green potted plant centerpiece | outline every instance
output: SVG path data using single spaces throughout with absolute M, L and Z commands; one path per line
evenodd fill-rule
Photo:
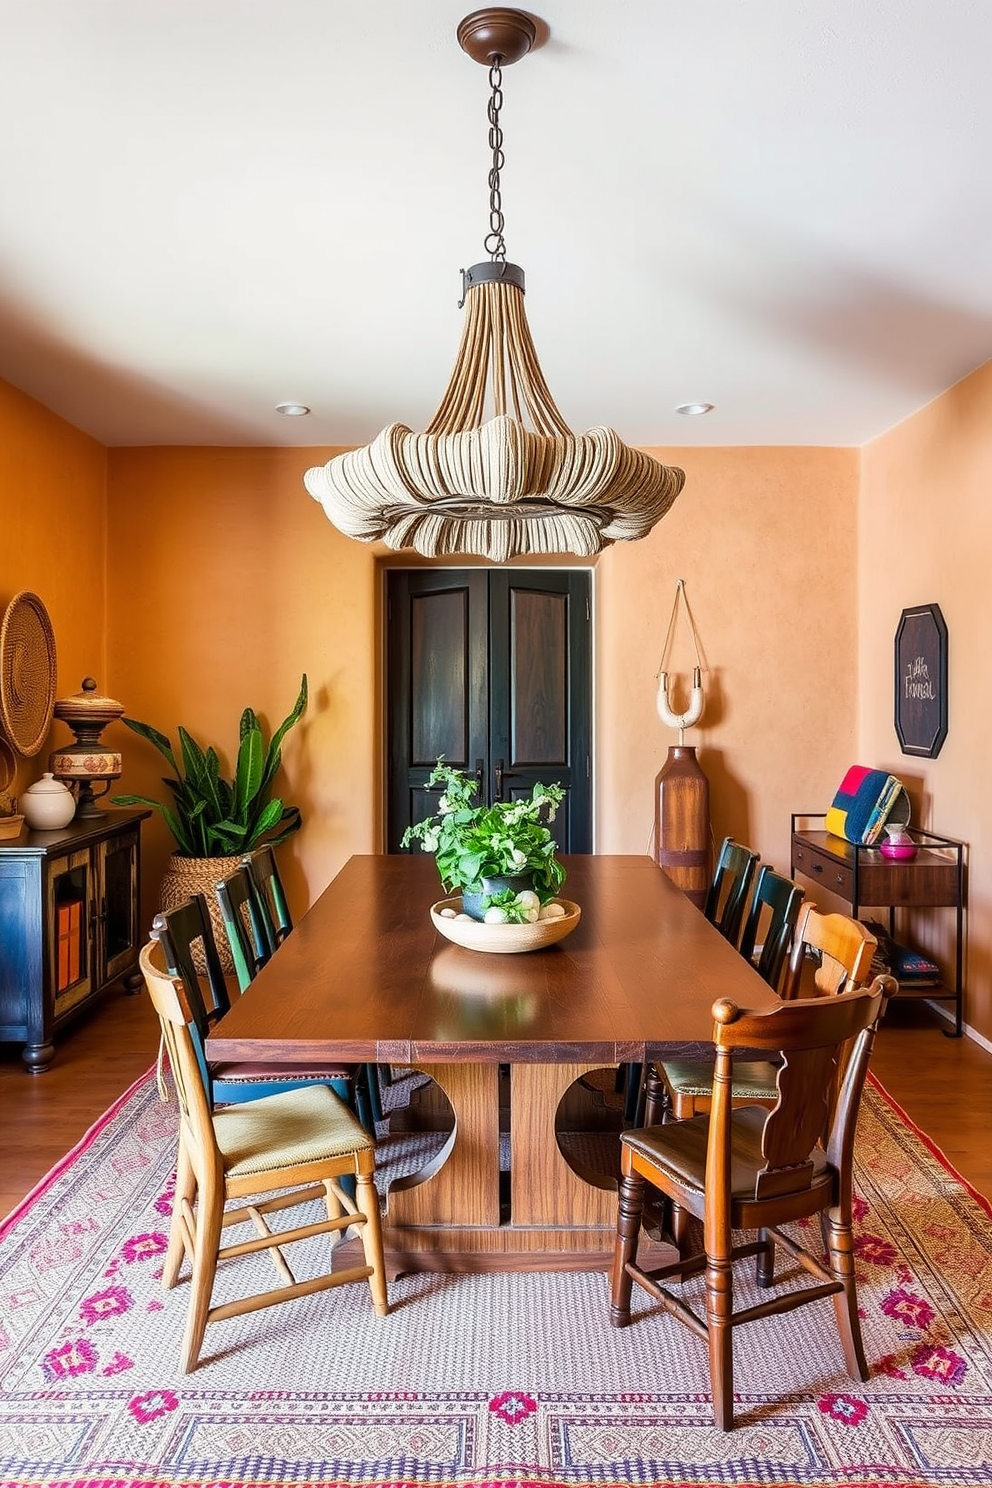
M 535 783 L 530 796 L 486 806 L 475 801 L 476 780 L 438 760 L 427 784 L 443 786 L 437 814 L 409 827 L 402 837 L 402 847 L 418 841 L 424 851 L 434 855 L 441 881 L 447 892 L 461 891 L 463 912 L 496 923 L 520 923 L 542 918 L 550 901 L 565 880 L 565 870 L 557 855 L 557 845 L 549 827 L 566 792 L 559 784 Z
M 307 677 L 304 673 L 294 706 L 267 743 L 256 711 L 247 706 L 241 714 L 238 751 L 232 779 L 221 775 L 219 755 L 214 747 L 203 748 L 183 726 L 178 727 L 179 749 L 176 753 L 168 736 L 149 724 L 125 717 L 122 721 L 161 752 L 172 772 L 162 780 L 171 794 L 171 803 L 136 794 L 114 795 L 113 804 L 150 806 L 164 818 L 176 844 L 160 889 L 163 911 L 184 902 L 194 892 L 205 893 L 222 959 L 228 970 L 227 947 L 215 895 L 215 884 L 237 868 L 244 855 L 263 843 L 275 846 L 301 827 L 299 807 L 286 804 L 273 794 L 274 780 L 281 763 L 281 745 L 286 734 L 301 717 L 308 703 Z

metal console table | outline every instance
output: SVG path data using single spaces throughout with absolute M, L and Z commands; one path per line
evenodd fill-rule
M 854 844 L 808 824 L 825 820 L 825 813 L 791 813 L 791 876 L 801 874 L 849 903 L 856 918 L 863 907 L 888 907 L 889 933 L 895 934 L 895 913 L 898 908 L 951 908 L 956 916 L 953 986 L 919 987 L 900 982 L 899 995 L 954 1003 L 954 1036 L 961 1036 L 963 1029 L 963 1006 L 964 912 L 966 905 L 964 842 L 915 828 L 908 828 L 919 849 L 914 859 L 898 861 L 884 857 L 878 848 Z

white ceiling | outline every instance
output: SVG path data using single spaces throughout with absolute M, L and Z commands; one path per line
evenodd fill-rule
M 363 443 L 394 419 L 422 429 L 441 397 L 460 337 L 459 268 L 481 260 L 488 219 L 487 72 L 458 49 L 454 29 L 472 5 L 450 0 L 0 0 L 0 374 L 109 445 L 194 444 L 322 445 Z M 548 383 L 573 431 L 608 423 L 633 445 L 861 444 L 904 418 L 992 355 L 992 6 L 981 0 L 550 0 L 536 12 L 549 34 L 536 51 L 504 73 L 504 202 L 508 256 L 526 269 L 529 322 Z M 678 417 L 675 405 L 703 398 L 716 405 L 706 418 Z M 310 404 L 311 417 L 287 420 L 273 411 L 285 399 Z

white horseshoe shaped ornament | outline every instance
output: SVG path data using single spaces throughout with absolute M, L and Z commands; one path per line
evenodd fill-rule
M 697 637 L 685 593 L 685 581 L 681 578 L 677 584 L 676 595 L 663 654 L 663 662 L 668 653 L 676 620 L 680 598 L 684 605 L 696 655 L 688 706 L 682 713 L 676 713 L 669 704 L 669 672 L 663 669 L 658 671 L 657 708 L 660 719 L 669 727 L 678 728 L 680 746 L 684 741 L 684 730 L 698 723 L 704 711 L 704 693 L 701 681 L 701 668 Z
M 657 708 L 659 716 L 666 725 L 678 728 L 681 736 L 684 730 L 695 725 L 701 718 L 704 707 L 704 695 L 701 683 L 701 669 L 697 665 L 693 670 L 693 680 L 687 709 L 681 713 L 674 712 L 670 706 L 668 696 L 669 674 L 662 670 L 658 675 Z

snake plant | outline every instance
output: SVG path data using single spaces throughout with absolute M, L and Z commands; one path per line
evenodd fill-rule
M 172 793 L 173 805 L 132 793 L 113 797 L 114 805 L 145 805 L 161 813 L 176 841 L 180 857 L 218 857 L 246 853 L 263 841 L 276 846 L 302 825 L 299 807 L 285 805 L 271 794 L 273 780 L 281 762 L 281 744 L 287 732 L 301 718 L 308 701 L 307 678 L 304 673 L 296 704 L 266 745 L 260 721 L 252 708 L 245 708 L 241 716 L 237 759 L 233 780 L 221 776 L 219 756 L 213 747 L 203 748 L 183 726 L 178 729 L 180 747 L 178 760 L 169 737 L 150 725 L 127 717 L 121 721 L 156 747 L 174 772 L 162 780 Z

